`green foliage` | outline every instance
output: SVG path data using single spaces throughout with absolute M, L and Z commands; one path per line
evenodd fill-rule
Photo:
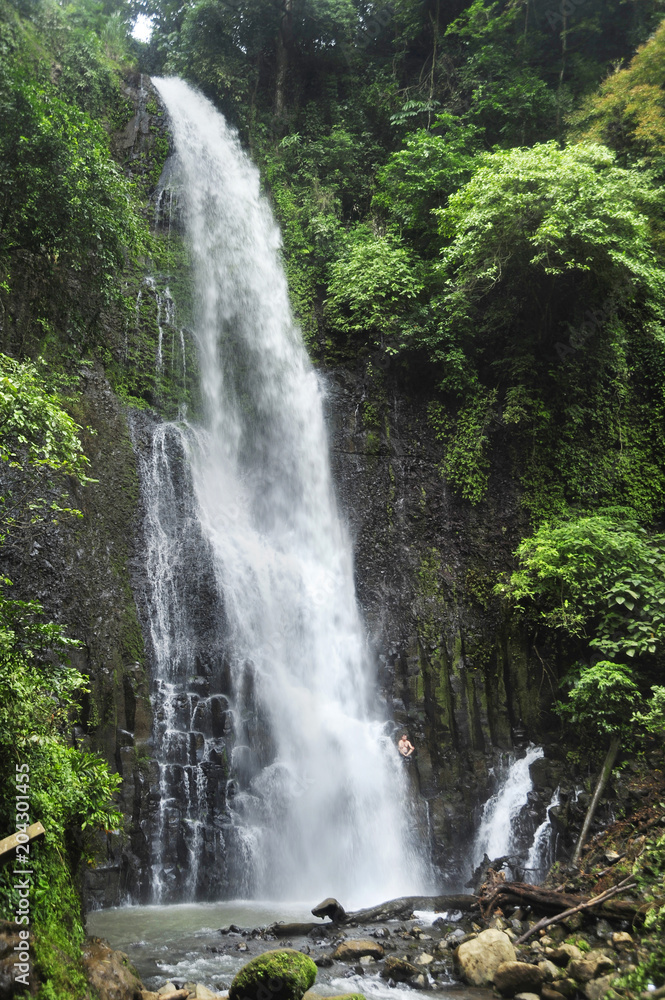
M 0 502 L 0 541 L 20 523 L 32 523 L 44 517 L 48 508 L 54 520 L 58 514 L 80 514 L 77 510 L 61 506 L 60 500 L 55 498 L 49 476 L 53 473 L 74 477 L 82 485 L 92 481 L 86 474 L 88 461 L 83 453 L 80 437 L 81 429 L 63 408 L 61 399 L 48 389 L 36 366 L 30 363 L 22 363 L 0 353 L 0 459 L 16 470 Z
M 455 101 L 465 109 L 465 120 L 486 130 L 489 142 L 504 145 L 523 145 L 537 141 L 551 131 L 551 124 L 557 118 L 557 97 L 555 91 L 530 62 L 535 54 L 529 46 L 523 32 L 521 5 L 500 3 L 489 0 L 473 0 L 461 16 L 448 26 L 445 39 L 446 49 L 459 65 L 455 84 Z
M 424 289 L 424 269 L 415 256 L 399 238 L 390 234 L 379 235 L 360 225 L 348 234 L 344 251 L 331 267 L 328 297 L 325 304 L 326 319 L 334 329 L 363 341 L 369 336 L 378 344 L 385 346 L 389 353 L 395 353 L 417 334 L 418 314 L 418 301 Z
M 71 834 L 117 827 L 123 818 L 110 801 L 121 782 L 98 757 L 69 744 L 69 731 L 75 717 L 77 699 L 87 688 L 86 678 L 67 664 L 67 652 L 80 644 L 67 637 L 62 626 L 44 620 L 39 603 L 12 600 L 2 594 L 0 598 L 0 747 L 0 823 L 5 830 L 16 829 L 16 797 L 19 792 L 29 797 L 29 823 L 40 819 L 46 831 L 43 843 L 30 845 L 31 921 L 35 931 L 35 962 L 37 974 L 45 981 L 44 994 L 56 1000 L 85 995 L 86 982 L 80 964 L 80 949 L 84 938 L 79 902 L 71 872 L 78 862 L 71 852 Z M 17 911 L 18 895 L 11 867 L 0 869 L 0 902 L 4 916 Z
M 597 734 L 605 736 L 624 733 L 632 722 L 635 705 L 639 702 L 640 692 L 630 668 L 610 661 L 600 661 L 589 667 L 579 669 L 565 679 L 565 684 L 569 686 L 567 702 L 560 702 L 555 706 L 558 713 L 583 731 L 589 727 Z
M 449 432 L 442 435 L 440 439 L 445 443 L 445 454 L 442 471 L 449 483 L 461 493 L 464 498 L 476 503 L 482 499 L 486 492 L 489 474 L 489 440 L 488 429 L 494 414 L 494 408 L 496 401 L 496 391 L 490 391 L 487 395 L 479 394 L 473 397 L 467 405 L 461 407 Z
M 497 392 L 497 426 L 509 427 L 519 458 L 518 470 L 526 490 L 525 501 L 538 519 L 566 512 L 567 505 L 601 499 L 632 505 L 646 521 L 658 511 L 663 491 L 662 458 L 655 459 L 653 437 L 647 431 L 662 400 L 664 346 L 661 305 L 665 274 L 653 252 L 648 212 L 656 213 L 658 196 L 638 175 L 615 165 L 613 154 L 600 146 L 582 145 L 562 149 L 552 144 L 485 154 L 471 180 L 451 196 L 446 207 L 436 210 L 444 243 L 438 273 L 442 291 L 433 286 L 432 310 L 417 339 L 440 369 L 442 391 L 457 396 L 456 406 L 466 408 L 490 392 Z M 651 373 L 648 382 L 635 378 L 638 367 Z
M 662 739 L 665 729 L 665 687 L 654 685 L 651 689 L 651 697 L 644 712 L 636 711 L 633 716 L 633 720 L 647 735 Z
M 632 876 L 637 885 L 637 896 L 648 905 L 641 937 L 640 961 L 636 968 L 613 983 L 613 987 L 622 995 L 638 996 L 652 984 L 663 982 L 665 975 L 665 834 L 650 834 L 645 837 L 645 841 L 633 865 Z M 659 802 L 659 808 L 665 811 L 665 803 Z
M 665 21 L 634 57 L 627 68 L 619 70 L 605 80 L 597 93 L 587 99 L 570 118 L 574 135 L 583 139 L 601 142 L 616 151 L 623 163 L 653 170 L 662 179 L 665 174 Z
M 127 251 L 137 253 L 146 247 L 146 228 L 133 208 L 131 188 L 109 156 L 108 141 L 102 129 L 83 112 L 60 99 L 53 91 L 5 80 L 0 96 L 0 202 L 2 209 L 0 263 L 5 269 L 5 291 L 11 280 L 11 257 L 19 253 L 36 255 L 53 275 L 66 270 L 83 271 L 91 288 L 97 288 L 107 301 L 117 287 L 116 273 L 125 266 Z
M 373 207 L 383 210 L 403 229 L 426 248 L 432 246 L 436 236 L 436 221 L 432 214 L 432 210 L 443 206 L 449 196 L 469 179 L 475 168 L 474 154 L 478 143 L 479 130 L 472 126 L 464 126 L 453 116 L 447 113 L 436 116 L 432 131 L 422 129 L 407 136 L 403 148 L 393 153 L 386 164 L 377 172 L 377 190 L 374 197 Z
M 3 595 L 0 599 L 0 685 L 4 693 L 0 709 L 0 747 L 2 754 L 3 782 L 14 782 L 14 764 L 25 763 L 30 766 L 30 798 L 36 812 L 48 828 L 50 838 L 61 837 L 70 826 L 107 828 L 117 826 L 122 818 L 109 803 L 120 782 L 119 775 L 110 775 L 105 764 L 94 755 L 67 745 L 66 735 L 73 720 L 74 707 L 81 692 L 87 690 L 86 678 L 67 663 L 67 651 L 80 645 L 78 641 L 68 638 L 62 626 L 44 620 L 40 603 L 12 600 Z M 2 802 L 5 812 L 10 803 Z
M 592 515 L 552 524 L 545 523 L 518 547 L 519 566 L 502 592 L 518 605 L 531 604 L 544 624 L 570 636 L 587 638 L 591 647 L 606 656 L 634 658 L 652 655 L 660 651 L 665 634 L 665 536 L 649 534 L 634 521 L 603 515 Z
M 588 143 L 562 149 L 550 143 L 529 148 L 490 153 L 468 184 L 452 196 L 447 207 L 438 211 L 441 234 L 450 241 L 442 253 L 442 271 L 446 281 L 445 322 L 462 326 L 466 334 L 493 334 L 509 328 L 541 342 L 575 320 L 576 311 L 617 289 L 627 289 L 631 297 L 641 297 L 652 316 L 660 316 L 658 300 L 665 285 L 665 274 L 654 258 L 646 212 L 657 208 L 659 194 L 649 189 L 642 178 L 614 165 L 614 156 L 605 148 Z
M 48 390 L 36 366 L 28 362 L 20 362 L 0 353 L 0 459 L 14 466 L 27 462 L 35 466 L 45 466 L 52 470 L 75 476 L 80 481 L 85 481 L 88 461 L 83 452 L 79 436 L 81 429 L 63 409 L 60 399 Z

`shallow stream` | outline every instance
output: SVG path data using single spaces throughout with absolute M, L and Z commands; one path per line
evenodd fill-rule
M 253 957 L 269 948 L 292 947 L 311 953 L 312 957 L 333 951 L 333 939 L 323 929 L 332 925 L 322 923 L 322 936 L 271 941 L 251 937 L 252 930 L 277 922 L 312 922 L 311 905 L 237 900 L 223 902 L 121 907 L 90 912 L 87 919 L 88 933 L 108 940 L 112 946 L 126 953 L 149 989 L 157 989 L 170 979 L 176 983 L 197 982 L 217 991 L 226 991 L 239 968 Z M 337 963 L 329 968 L 319 968 L 314 989 L 323 996 L 360 991 L 370 1000 L 415 1000 L 421 992 L 403 985 L 391 986 L 368 966 L 362 975 L 355 972 L 355 967 Z M 424 994 L 432 999 L 487 1000 L 489 992 L 440 979 Z M 345 928 L 344 933 L 348 939 L 371 937 L 384 927 L 391 933 L 382 943 L 391 939 L 406 927 L 402 922 L 388 921 L 363 928 Z M 407 927 L 417 925 L 434 936 L 441 936 L 428 926 L 439 914 L 418 912 L 415 920 L 405 922 Z M 251 933 L 220 933 L 220 929 L 234 925 Z M 401 955 L 404 949 L 400 940 L 396 953 Z M 427 949 L 430 941 L 422 940 L 422 951 Z

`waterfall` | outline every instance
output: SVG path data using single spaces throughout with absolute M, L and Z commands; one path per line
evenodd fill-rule
M 522 847 L 517 820 L 521 811 L 528 801 L 528 795 L 533 787 L 529 771 L 531 764 L 545 755 L 542 747 L 530 747 L 525 756 L 512 762 L 505 779 L 495 794 L 485 803 L 474 845 L 473 856 L 476 865 L 481 862 L 485 853 L 492 859 L 519 854 Z
M 537 884 L 544 879 L 554 861 L 556 846 L 554 832 L 550 816 L 550 810 L 560 804 L 560 791 L 558 787 L 553 794 L 546 811 L 545 818 L 536 830 L 533 842 L 527 858 L 525 880 L 532 883 Z
M 379 714 L 374 670 L 355 597 L 352 548 L 335 500 L 323 413 L 324 393 L 291 316 L 286 283 L 279 261 L 280 236 L 259 188 L 259 176 L 230 128 L 207 100 L 179 79 L 154 80 L 168 111 L 177 155 L 172 171 L 192 262 L 195 306 L 194 330 L 198 351 L 203 415 L 199 424 L 164 424 L 157 428 L 142 466 L 148 557 L 147 603 L 156 679 L 156 756 L 159 763 L 159 804 L 153 823 L 156 900 L 172 879 L 192 898 L 201 884 L 203 860 L 229 894 L 313 901 L 331 894 L 354 906 L 427 890 L 427 869 L 413 834 L 406 774 L 385 719 Z M 223 618 L 223 635 L 216 657 L 197 652 L 197 613 L 214 632 L 211 614 Z M 191 591 L 210 570 L 214 579 L 212 607 L 191 611 Z M 198 532 L 201 564 L 183 567 L 183 550 Z M 175 482 L 191 485 L 191 500 L 179 497 Z

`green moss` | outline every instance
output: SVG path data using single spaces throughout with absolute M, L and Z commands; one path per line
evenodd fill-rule
M 229 1000 L 264 1000 L 267 990 L 271 1000 L 300 1000 L 316 979 L 317 969 L 311 958 L 293 949 L 269 950 L 253 959 L 241 969 L 232 982 L 229 992 Z
M 369 455 L 375 455 L 379 453 L 380 449 L 380 442 L 379 435 L 373 431 L 368 431 L 366 434 L 366 453 Z

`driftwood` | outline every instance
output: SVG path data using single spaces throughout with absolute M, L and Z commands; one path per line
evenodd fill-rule
M 457 910 L 468 912 L 478 908 L 478 900 L 476 896 L 469 894 L 456 894 L 454 895 L 404 897 L 388 901 L 375 907 L 347 913 L 345 922 L 355 924 L 378 922 L 393 919 L 403 920 L 409 918 L 414 910 L 444 911 Z

